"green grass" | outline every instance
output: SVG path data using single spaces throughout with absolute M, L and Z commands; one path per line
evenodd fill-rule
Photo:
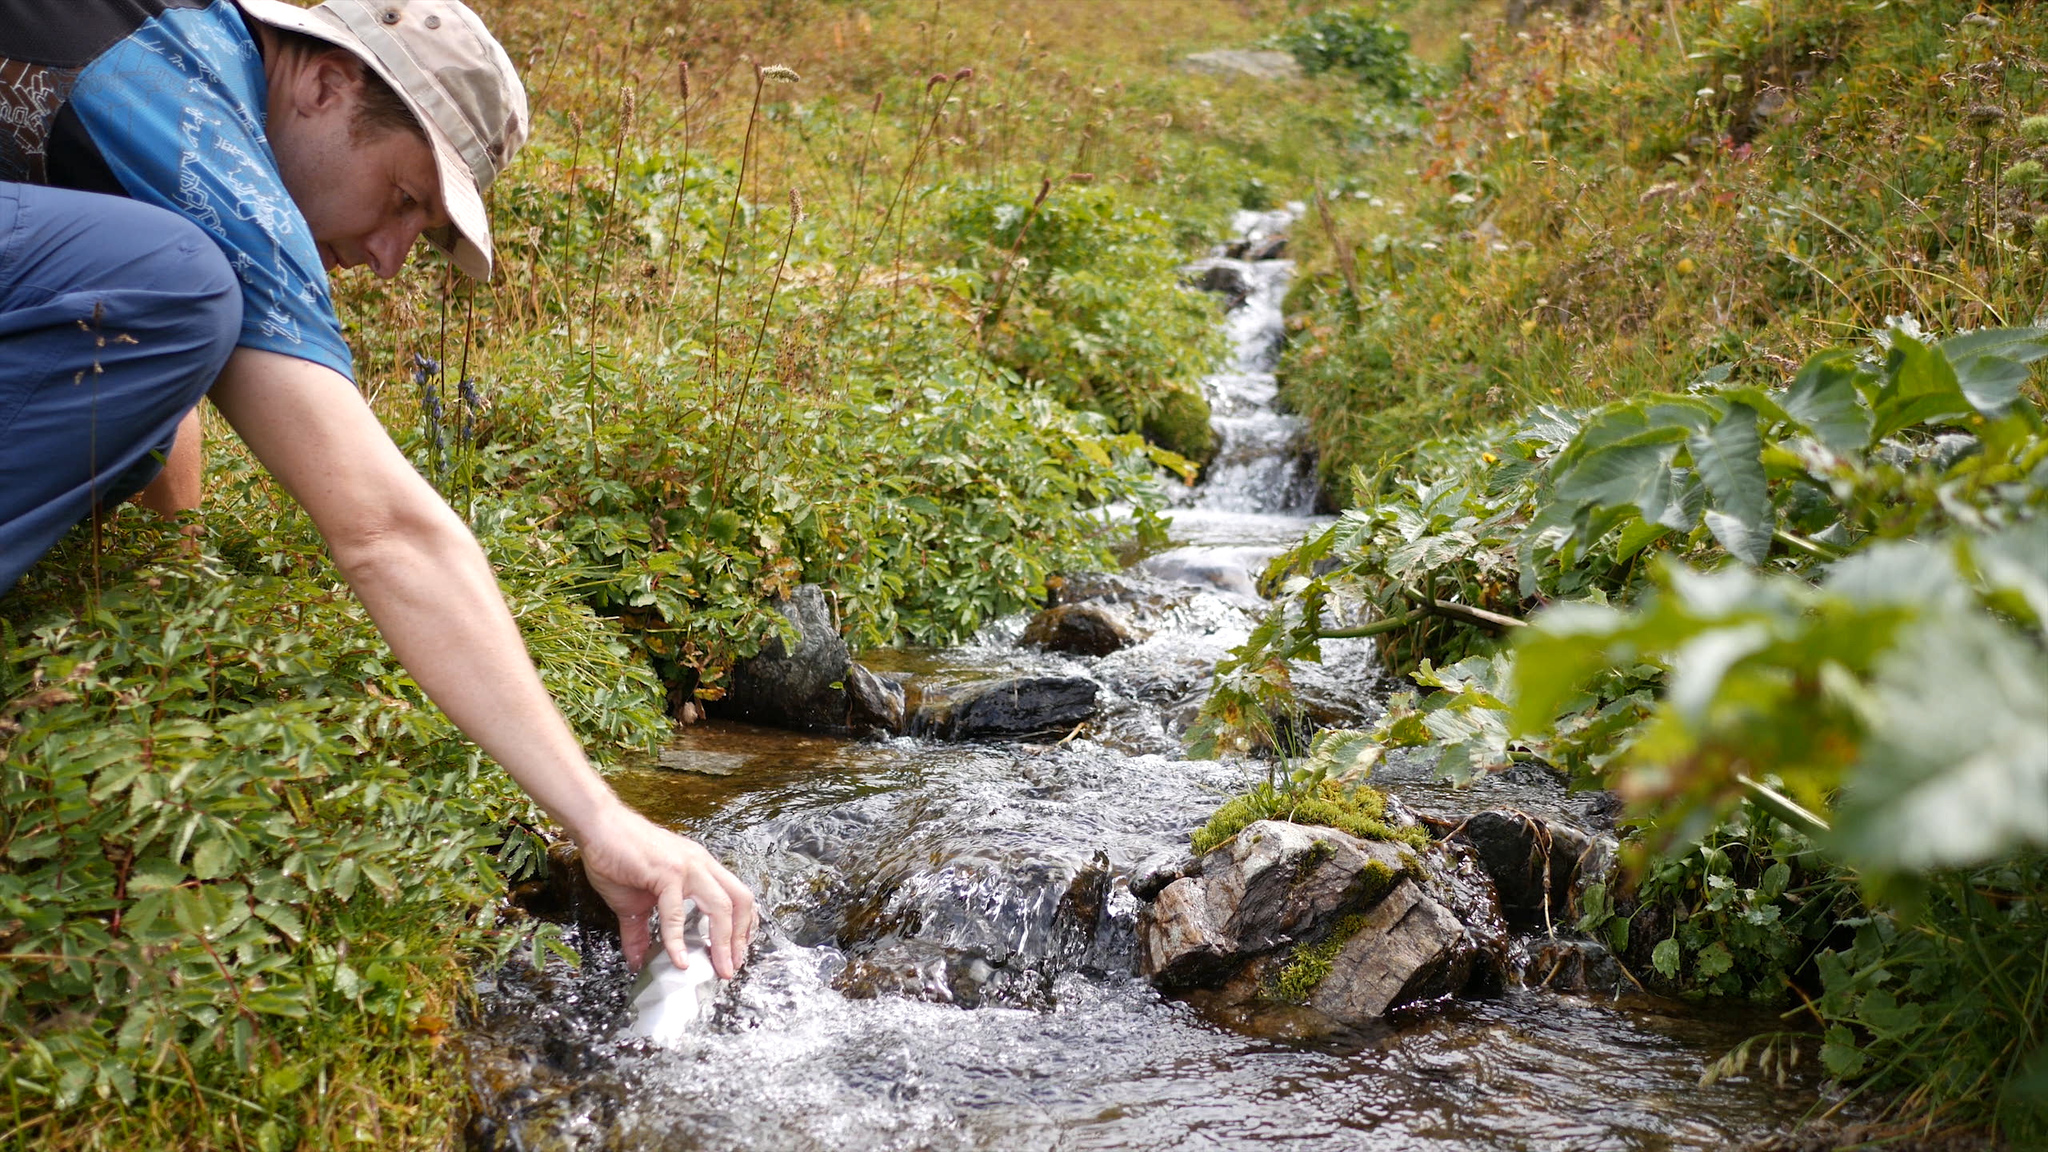
M 2048 20 L 2035 6 L 1999 10 L 1996 24 L 1963 23 L 1969 4 L 1870 5 L 1814 0 L 1786 7 L 1696 3 L 1615 9 L 1577 26 L 1540 11 L 1519 34 L 1473 17 L 1466 80 L 1434 100 L 1422 130 L 1355 153 L 1323 182 L 1332 193 L 1333 225 L 1298 230 L 1305 265 L 1290 302 L 1300 332 L 1283 366 L 1287 400 L 1312 419 L 1326 480 L 1343 502 L 1428 439 L 1512 421 L 1539 403 L 1580 406 L 1685 384 L 1724 363 L 1737 378 L 1775 385 L 1810 353 L 1909 313 L 1932 332 L 2029 322 L 2048 278 L 2034 223 L 2048 208 L 2037 185 L 2000 174 L 2043 157 L 2020 125 L 2048 106 L 2034 54 Z M 1349 252 L 1359 295 L 1354 299 L 1335 253 Z M 1937 83 L 1938 75 L 1969 75 L 1968 84 Z

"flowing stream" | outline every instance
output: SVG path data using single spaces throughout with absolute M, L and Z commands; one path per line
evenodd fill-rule
M 1313 527 L 1314 482 L 1298 419 L 1278 411 L 1273 374 L 1289 262 L 1216 256 L 1193 269 L 1237 303 L 1225 316 L 1237 359 L 1207 382 L 1223 446 L 1205 481 L 1174 509 L 1176 547 L 1140 560 L 1126 576 L 1149 620 L 1150 638 L 1106 657 L 1066 657 L 1021 647 L 1022 619 L 1001 623 L 960 649 L 864 656 L 870 668 L 929 676 L 1088 675 L 1103 687 L 1099 717 L 1066 741 L 958 745 L 907 738 L 867 743 L 711 722 L 688 729 L 660 762 L 618 776 L 620 793 L 649 816 L 700 838 L 757 890 L 765 920 L 753 960 L 702 1028 L 671 1050 L 621 1036 L 629 977 L 603 934 L 571 931 L 586 963 L 487 978 L 467 1045 L 477 1103 L 468 1141 L 489 1149 L 1233 1149 L 1279 1144 L 1305 1149 L 1459 1149 L 1722 1148 L 1781 1132 L 1813 1102 L 1813 1087 L 1737 1080 L 1696 1087 L 1704 1063 L 1775 1019 L 1673 1004 L 1622 987 L 1571 995 L 1514 984 L 1503 997 L 1413 1009 L 1378 1034 L 1254 1035 L 1222 1026 L 1132 975 L 1138 905 L 1126 881 L 1142 860 L 1185 849 L 1188 832 L 1262 770 L 1252 765 L 1181 760 L 1177 748 L 1215 660 L 1244 638 L 1261 610 L 1249 583 L 1261 563 Z M 1447 817 L 1500 806 L 1599 828 L 1600 798 L 1571 796 L 1545 774 L 1493 776 L 1462 792 L 1438 785 L 1418 762 L 1396 758 L 1375 779 L 1415 811 Z M 1368 721 L 1383 693 L 1369 641 L 1327 643 L 1325 664 L 1302 668 L 1299 687 L 1318 716 Z M 1292 213 L 1240 214 L 1236 230 L 1252 242 L 1285 230 Z

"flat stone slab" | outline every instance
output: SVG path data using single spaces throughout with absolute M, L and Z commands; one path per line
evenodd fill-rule
M 1242 76 L 1265 81 L 1299 79 L 1304 75 L 1301 66 L 1289 52 L 1271 50 L 1216 49 L 1188 55 L 1178 64 L 1183 70 L 1204 74 L 1226 76 Z
M 1037 676 L 925 688 L 913 714 L 906 721 L 909 736 L 960 741 L 991 740 L 998 741 L 1063 736 L 1094 715 L 1100 688 L 1095 682 L 1081 677 Z

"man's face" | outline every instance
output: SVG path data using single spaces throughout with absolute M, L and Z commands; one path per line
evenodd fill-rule
M 360 100 L 362 66 L 344 53 L 320 57 L 289 82 L 280 107 L 274 102 L 270 133 L 284 185 L 310 227 L 327 270 L 366 266 L 382 279 L 397 275 L 423 229 L 447 225 L 432 148 L 423 138 L 404 130 L 360 128 L 354 115 Z

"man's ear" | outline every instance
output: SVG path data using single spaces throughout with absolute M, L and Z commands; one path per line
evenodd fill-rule
M 315 56 L 301 72 L 293 91 L 295 110 L 303 116 L 314 118 L 351 108 L 363 82 L 364 64 L 346 49 L 336 49 Z

